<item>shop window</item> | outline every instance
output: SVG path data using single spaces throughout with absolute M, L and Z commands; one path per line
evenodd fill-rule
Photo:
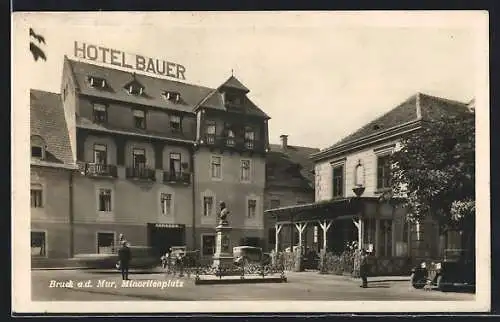
M 379 229 L 379 248 L 377 254 L 381 257 L 387 257 L 392 256 L 392 220 L 388 219 L 389 220 L 380 220 Z
M 202 255 L 206 256 L 213 255 L 215 252 L 215 235 L 202 235 Z
M 44 232 L 40 232 L 32 231 L 31 234 L 31 256 L 38 257 L 46 257 L 46 233 Z

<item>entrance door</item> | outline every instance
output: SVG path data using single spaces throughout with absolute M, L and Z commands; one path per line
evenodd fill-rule
M 173 246 L 185 246 L 185 225 L 163 224 L 148 224 L 148 244 L 152 249 L 155 255 L 160 256 L 166 253 L 169 248 Z

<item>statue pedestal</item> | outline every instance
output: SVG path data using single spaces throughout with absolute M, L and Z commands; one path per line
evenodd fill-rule
M 231 266 L 234 260 L 232 248 L 231 236 L 230 235 L 232 228 L 228 225 L 219 224 L 216 228 L 216 245 L 215 253 L 213 256 L 213 266 L 217 267 L 222 265 L 223 266 Z

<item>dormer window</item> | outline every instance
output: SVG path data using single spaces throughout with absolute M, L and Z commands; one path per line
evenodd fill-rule
M 143 95 L 144 89 L 143 87 L 138 84 L 129 84 L 127 88 L 129 94 L 134 95 L 140 96 Z
M 237 106 L 242 104 L 242 97 L 239 95 L 231 93 L 225 93 L 225 104 L 228 105 L 235 105 Z
M 164 91 L 162 95 L 166 100 L 171 101 L 175 103 L 178 103 L 180 100 L 180 93 L 176 92 L 168 91 Z
M 45 141 L 39 136 L 32 136 L 31 139 L 31 157 L 33 158 L 44 159 L 45 157 Z
M 107 85 L 106 80 L 102 78 L 90 76 L 89 75 L 88 79 L 90 86 L 96 88 L 105 88 Z

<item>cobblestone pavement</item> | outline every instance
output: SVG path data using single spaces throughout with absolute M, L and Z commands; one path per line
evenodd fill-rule
M 161 273 L 130 273 L 130 285 L 122 285 L 121 275 L 117 272 L 109 271 L 71 270 L 37 270 L 32 272 L 32 301 L 90 301 L 173 300 L 328 300 L 404 301 L 423 300 L 441 301 L 445 300 L 460 301 L 474 301 L 474 294 L 464 293 L 417 290 L 409 288 L 409 282 L 405 279 L 398 278 L 387 279 L 379 278 L 369 283 L 369 287 L 365 289 L 359 287 L 359 281 L 344 277 L 332 275 L 321 275 L 316 272 L 287 273 L 288 283 L 281 283 L 214 285 L 194 285 L 194 279 L 185 277 L 181 278 Z M 60 284 L 55 287 L 56 282 L 65 283 L 72 282 L 72 288 L 60 287 L 65 285 Z M 84 287 L 86 282 L 90 287 Z M 79 287 L 78 282 L 83 282 Z

